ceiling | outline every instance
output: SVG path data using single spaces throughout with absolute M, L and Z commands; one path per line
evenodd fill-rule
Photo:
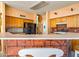
M 6 1 L 3 3 L 5 3 L 10 6 L 20 9 L 25 11 L 32 12 L 39 14 L 42 14 L 46 12 L 47 11 L 51 11 L 52 10 L 53 11 L 60 8 L 67 6 L 72 4 L 79 3 L 79 1 L 44 1 L 48 4 L 47 5 L 41 8 L 35 10 L 31 9 L 32 7 L 40 3 L 42 1 Z

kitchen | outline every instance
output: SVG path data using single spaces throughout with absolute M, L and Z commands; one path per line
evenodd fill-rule
M 79 6 L 78 2 L 74 2 L 74 3 L 68 6 L 58 9 L 54 11 L 49 11 L 41 15 L 39 14 L 33 13 L 33 12 L 31 13 L 23 11 L 14 7 L 9 6 L 9 4 L 10 3 L 6 2 L 5 9 L 5 16 L 6 14 L 5 19 L 5 27 L 4 25 L 5 29 L 3 34 L 2 32 L 0 36 L 2 38 L 8 37 L 9 38 L 13 37 L 16 38 L 16 37 L 19 38 L 17 37 L 26 38 L 33 37 L 33 35 L 35 39 L 35 37 L 42 38 L 46 38 L 44 37 L 51 38 L 58 38 L 62 39 L 64 38 L 68 39 L 66 38 L 72 38 L 70 39 L 74 38 L 78 38 L 79 37 L 78 34 L 79 30 L 78 26 L 79 28 L 79 22 L 78 24 L 79 20 L 79 16 L 78 13 L 79 15 L 78 6 Z M 64 12 L 61 12 L 62 11 Z M 61 35 L 62 34 L 64 35 Z
M 24 30 L 26 33 L 27 35 L 28 33 L 26 32 L 31 31 L 32 31 L 34 32 L 29 34 L 33 34 L 35 33 L 36 34 L 45 34 L 43 33 L 47 34 L 60 33 L 66 32 L 77 33 L 79 32 L 78 26 L 79 26 L 78 20 L 79 22 L 78 7 L 77 6 L 79 5 L 77 2 L 77 4 L 73 4 L 69 6 L 62 8 L 59 9 L 55 11 L 51 11 L 44 13 L 46 14 L 41 15 L 37 15 L 34 13 L 25 13 L 24 15 L 24 11 L 19 10 L 15 8 L 10 7 L 12 6 L 7 6 L 6 4 L 5 9 L 6 10 L 5 13 L 6 11 L 5 16 L 6 14 L 5 21 L 5 28 L 6 30 L 5 31 L 9 32 L 9 31 L 12 33 L 24 33 Z M 12 32 L 10 31 L 14 30 L 14 32 Z M 13 12 L 16 11 L 17 11 L 17 13 Z M 65 12 L 64 16 L 63 13 L 64 12 Z M 26 17 L 27 15 L 28 17 L 29 18 Z M 28 31 L 25 31 L 27 29 Z M 60 11 L 62 10 L 63 12 Z M 45 21 L 45 25 L 44 23 Z M 19 28 L 19 32 L 18 30 Z M 11 13 L 12 12 L 14 13 Z M 32 16 L 29 16 L 30 15 Z M 43 20 L 44 19 L 46 20 Z M 29 25 L 31 26 L 28 26 Z M 32 29 L 34 30 L 31 30 Z
M 79 2 L 75 1 L 76 2 L 55 2 L 56 3 L 58 3 L 58 5 L 57 4 L 53 4 L 52 3 L 54 2 L 41 2 L 43 1 L 39 2 L 37 2 L 37 6 L 38 5 L 41 3 L 46 3 L 47 5 L 49 4 L 52 4 L 52 5 L 51 5 L 52 9 L 50 10 L 46 10 L 49 9 L 50 8 L 50 5 L 45 11 L 45 13 L 41 14 L 36 12 L 33 10 L 31 11 L 33 12 L 23 11 L 26 10 L 20 3 L 25 3 L 28 5 L 24 7 L 26 8 L 27 7 L 28 9 L 29 3 L 35 3 L 33 2 L 4 2 L 4 4 L 2 1 L 0 6 L 2 6 L 1 8 L 2 12 L 1 17 L 1 30 L 0 37 L 1 41 L 0 39 L 1 55 L 4 56 L 11 57 L 11 56 L 15 57 L 13 56 L 19 57 L 17 56 L 23 57 L 21 56 L 34 57 L 32 56 L 40 57 L 38 56 L 43 57 L 69 57 L 73 56 L 78 57 L 79 55 L 79 45 L 78 47 L 79 43 Z M 32 51 L 27 53 L 32 53 L 32 55 L 30 54 L 21 54 L 28 51 Z M 55 7 L 58 9 L 53 10 L 54 7 L 55 8 L 54 6 L 58 6 L 61 7 L 61 8 Z M 41 51 L 47 52 L 45 53 L 47 54 L 40 53 L 40 56 L 39 53 L 39 49 L 41 53 Z M 51 54 L 51 52 L 53 53 L 55 54 Z M 32 9 L 34 8 L 30 7 Z M 39 8 L 38 12 L 40 10 Z M 38 53 L 35 52 L 38 51 Z M 42 13 L 42 11 L 40 12 Z M 55 51 L 57 52 L 54 52 Z M 37 54 L 34 54 L 35 53 Z

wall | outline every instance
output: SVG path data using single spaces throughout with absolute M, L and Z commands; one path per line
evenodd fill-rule
M 60 17 L 69 16 L 70 15 L 79 14 L 79 2 L 78 4 L 74 4 L 63 8 L 58 9 L 54 11 L 49 11 L 49 19 Z M 72 7 L 74 11 L 71 11 L 71 9 Z M 53 13 L 57 12 L 57 15 L 56 15 Z
M 6 10 L 6 14 L 7 16 L 11 16 L 15 17 L 24 18 L 19 16 L 21 15 L 25 15 L 27 17 L 23 17 L 26 19 L 30 19 L 35 21 L 36 19 L 36 14 L 34 13 L 26 12 L 22 10 L 17 9 L 6 5 L 6 9 L 4 10 Z
M 33 20 L 24 19 L 15 17 L 7 16 L 6 17 L 6 22 L 5 20 L 6 26 L 6 28 L 13 27 L 17 28 L 15 27 L 22 28 L 23 28 L 24 24 L 24 22 L 33 23 Z
M 62 56 L 67 56 L 68 54 L 68 48 L 67 44 L 68 44 L 66 40 L 56 40 L 58 41 L 54 40 L 4 40 L 4 44 L 5 52 L 6 56 L 10 57 L 8 56 L 12 57 L 13 56 L 18 56 L 18 52 L 20 49 L 29 48 L 58 48 L 63 50 L 64 51 L 64 55 Z

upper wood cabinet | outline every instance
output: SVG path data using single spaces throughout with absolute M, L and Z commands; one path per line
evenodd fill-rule
M 67 23 L 67 27 L 79 27 L 79 15 L 72 15 L 74 16 L 70 16 L 59 18 L 51 19 L 50 22 L 50 26 L 52 27 L 56 27 L 56 23 L 63 23 L 63 22 Z
M 62 22 L 60 20 L 60 18 L 56 18 L 55 21 L 56 19 L 56 23 Z
M 56 19 L 51 19 L 50 22 L 50 27 L 56 27 Z
M 66 18 L 64 17 L 62 18 L 60 18 L 60 22 L 66 22 Z
M 76 19 L 77 21 L 77 27 L 79 27 L 79 15 L 78 14 Z
M 57 18 L 56 20 L 56 23 L 59 23 L 66 22 L 66 21 L 65 17 L 61 18 Z
M 51 19 L 50 22 L 50 26 L 52 27 L 56 27 L 56 23 L 59 23 L 66 22 L 65 16 L 64 18 L 59 18 Z
M 68 27 L 77 27 L 77 21 L 76 16 L 68 16 L 67 18 L 66 16 L 67 26 Z
M 6 16 L 5 24 L 6 28 L 9 27 L 16 27 L 23 28 L 24 22 L 31 23 L 33 23 L 33 20 L 24 19 L 15 17 Z

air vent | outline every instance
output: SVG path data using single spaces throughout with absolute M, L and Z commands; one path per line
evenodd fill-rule
M 43 1 L 41 2 L 36 5 L 32 7 L 31 8 L 31 9 L 36 10 L 46 6 L 47 4 L 48 6 L 48 3 Z

